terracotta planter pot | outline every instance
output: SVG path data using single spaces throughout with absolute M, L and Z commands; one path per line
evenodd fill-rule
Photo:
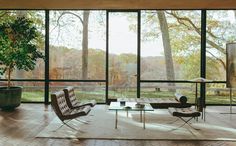
M 12 110 L 19 106 L 21 102 L 22 90 L 22 88 L 20 87 L 10 87 L 10 89 L 7 89 L 7 87 L 1 87 L 0 90 L 0 108 L 4 110 Z

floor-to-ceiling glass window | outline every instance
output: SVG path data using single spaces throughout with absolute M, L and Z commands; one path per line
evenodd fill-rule
M 206 44 L 206 75 L 208 79 L 216 81 L 226 81 L 226 44 L 229 43 L 236 42 L 236 11 L 234 10 L 207 10 L 207 17 Z M 224 103 L 225 104 L 229 104 L 229 90 L 226 89 L 226 84 L 224 83 L 209 83 L 207 86 L 207 95 L 206 100 L 208 104 L 220 104 Z
M 141 23 L 138 25 L 138 15 L 139 11 L 128 11 L 118 12 L 109 10 L 108 15 L 108 30 L 106 30 L 106 11 L 92 10 L 64 10 L 50 10 L 49 47 L 49 72 L 50 92 L 61 89 L 66 86 L 74 86 L 78 95 L 84 99 L 95 99 L 99 102 L 105 102 L 106 78 L 106 65 L 108 65 L 108 98 L 113 99 L 121 97 L 137 97 L 137 76 L 140 76 L 141 88 L 141 97 L 151 97 L 166 98 L 173 97 L 175 92 L 179 92 L 188 96 L 191 102 L 194 102 L 195 88 L 195 84 L 187 81 L 200 77 L 201 19 L 201 10 L 141 10 Z M 206 35 L 206 78 L 215 82 L 206 84 L 206 102 L 215 104 L 229 103 L 229 91 L 225 88 L 226 74 L 226 43 L 235 42 L 236 26 L 235 10 L 207 10 Z M 45 69 L 45 64 L 43 60 L 38 60 L 34 70 L 28 72 L 19 70 L 15 70 L 12 77 L 14 85 L 23 86 L 23 96 L 22 101 L 43 101 L 44 97 Z M 37 10 L 0 10 L 0 23 L 15 17 L 25 16 L 31 19 L 37 28 L 41 36 L 38 40 L 38 46 L 41 51 L 45 53 L 45 11 Z M 141 44 L 140 57 L 140 75 L 137 74 L 138 65 L 137 60 L 138 56 L 137 52 L 139 43 Z M 5 75 L 0 75 L 2 87 L 5 83 Z M 141 37 L 138 41 L 138 28 L 140 24 Z M 106 47 L 109 51 L 108 58 L 108 62 L 106 62 Z
M 45 70 L 44 72 L 45 65 L 44 67 L 44 62 L 42 59 L 38 59 L 36 63 L 34 70 L 30 71 L 17 70 L 17 69 L 13 71 L 12 76 L 11 75 L 12 80 L 16 80 L 11 84 L 14 86 L 21 86 L 23 87 L 22 100 L 24 102 L 29 102 L 36 101 L 36 102 L 40 101 L 42 102 L 44 98 L 44 76 Z M 44 41 L 45 43 L 45 13 L 44 11 L 26 10 L 0 10 L 0 23 L 4 23 L 4 22 L 13 20 L 17 17 L 26 17 L 33 21 L 33 25 L 37 28 L 39 35 L 38 39 L 37 43 L 36 41 L 39 51 L 40 49 L 43 54 L 45 50 Z M 5 75 L 0 75 L 0 79 L 5 79 Z M 1 86 L 5 86 L 5 81 L 1 81 Z
M 194 100 L 195 90 L 194 91 L 195 84 L 187 83 L 189 80 L 200 77 L 200 60 L 201 38 L 201 11 L 197 10 L 142 10 L 141 13 L 141 75 L 140 73 L 141 81 L 141 97 L 166 98 L 173 98 L 175 93 L 175 92 L 179 92 L 189 97 L 189 99 L 192 103 Z M 176 81 L 181 81 L 186 83 L 174 82 Z M 164 82 L 166 81 L 174 81 L 172 82 Z M 157 82 L 148 82 L 151 81 L 156 81 Z
M 50 92 L 58 90 L 70 85 L 75 87 L 75 90 L 78 97 L 85 100 L 90 99 L 95 99 L 99 102 L 105 102 L 105 73 L 106 63 L 105 59 L 106 53 L 106 11 L 99 11 L 81 10 L 71 11 L 50 11 L 50 29 L 49 33 L 50 35 L 49 64 L 50 88 Z
M 137 22 L 137 16 L 138 16 L 137 12 L 109 12 L 108 15 L 108 42 L 109 58 L 108 65 L 109 63 L 108 70 L 109 70 L 108 77 L 109 75 L 108 84 L 109 89 L 108 96 L 109 99 L 116 99 L 120 97 L 132 97 L 137 98 Z

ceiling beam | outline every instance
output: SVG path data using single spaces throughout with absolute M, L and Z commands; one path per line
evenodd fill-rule
M 235 0 L 0 0 L 0 9 L 236 9 L 236 4 Z

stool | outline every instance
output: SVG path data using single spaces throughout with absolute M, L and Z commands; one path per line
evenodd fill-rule
M 186 123 L 187 124 L 192 128 L 196 130 L 200 130 L 199 129 L 192 127 L 188 122 L 192 119 L 200 116 L 201 115 L 200 112 L 193 108 L 190 107 L 186 108 L 168 108 L 169 111 L 171 115 L 177 117 L 183 121 L 184 121 L 184 124 L 183 124 L 177 128 L 183 127 Z M 184 119 L 184 117 L 188 117 L 190 119 L 185 120 L 187 119 Z

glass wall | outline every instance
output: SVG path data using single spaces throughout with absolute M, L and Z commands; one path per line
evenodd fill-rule
M 34 70 L 29 72 L 18 70 L 14 71 L 12 77 L 14 85 L 23 86 L 24 90 L 22 101 L 44 101 L 44 90 L 46 81 L 49 81 L 50 87 L 50 92 L 72 85 L 78 90 L 78 94 L 89 99 L 93 98 L 100 102 L 105 102 L 106 97 L 114 99 L 121 96 L 130 97 L 137 97 L 137 84 L 140 82 L 141 97 L 154 97 L 158 98 L 162 97 L 167 98 L 174 95 L 175 92 L 180 92 L 189 96 L 192 103 L 194 96 L 194 83 L 188 83 L 189 80 L 200 77 L 201 65 L 201 21 L 203 21 L 200 10 L 156 10 L 124 11 L 118 12 L 94 10 L 49 10 L 49 20 L 46 20 L 46 15 L 45 11 L 33 10 L 0 10 L 0 23 L 13 19 L 17 17 L 25 16 L 31 19 L 41 35 L 37 43 L 39 49 L 43 52 L 49 49 L 49 66 L 49 78 L 45 79 L 45 62 L 38 59 Z M 236 14 L 234 10 L 207 10 L 206 33 L 206 78 L 215 82 L 206 84 L 206 102 L 216 104 L 229 103 L 229 91 L 225 88 L 226 74 L 226 43 L 236 42 Z M 45 48 L 45 21 L 49 21 L 49 48 Z M 5 75 L 0 75 L 0 86 L 5 86 Z M 140 44 L 140 61 L 138 54 L 138 44 Z M 141 23 L 139 25 L 138 16 L 140 12 Z M 140 66 L 140 75 L 137 74 Z M 140 76 L 140 81 L 137 80 L 137 76 Z M 108 87 L 104 86 L 108 81 Z M 104 95 L 108 89 L 108 95 Z M 83 88 L 83 86 L 88 88 L 89 90 Z M 110 53 L 106 56 L 107 51 Z M 140 28 L 140 35 L 138 29 L 138 28 Z
M 109 12 L 109 21 L 108 36 L 109 44 L 108 48 L 109 52 L 109 86 L 108 99 L 116 99 L 120 97 L 130 97 L 137 98 L 137 93 L 136 95 L 137 89 L 137 12 Z
M 39 38 L 37 38 L 38 42 L 37 41 L 37 46 L 39 50 L 44 53 L 45 49 L 45 44 L 44 46 L 45 38 L 45 15 L 44 11 L 40 11 L 18 10 L 0 10 L 0 23 L 2 23 L 6 21 L 9 21 L 17 17 L 26 17 L 30 19 L 30 20 L 34 22 L 34 25 L 37 29 L 40 34 Z M 42 59 L 38 59 L 36 63 L 35 69 L 31 71 L 15 70 L 13 71 L 11 79 L 44 79 L 44 75 L 45 71 L 44 72 L 45 65 L 44 67 L 44 62 Z M 4 77 L 5 75 L 1 76 Z
M 207 37 L 206 42 L 207 42 L 207 46 L 206 51 L 207 57 L 206 64 L 207 62 L 206 70 L 206 74 L 207 78 L 218 81 L 221 80 L 226 80 L 226 45 L 227 43 L 231 43 L 236 41 L 236 15 L 235 11 L 231 10 L 210 10 L 208 11 L 207 12 L 207 34 L 206 32 Z
M 11 82 L 12 86 L 21 86 L 23 87 L 23 91 L 22 100 L 24 102 L 39 102 L 37 101 L 42 102 L 44 101 L 44 85 L 45 67 L 44 60 L 42 59 L 38 59 L 35 66 L 34 70 L 30 71 L 26 71 L 20 70 L 17 69 L 12 72 L 11 78 L 14 80 L 21 80 L 23 81 L 17 81 Z M 37 46 L 40 51 L 44 54 L 45 50 L 45 11 L 27 10 L 0 10 L 0 23 L 3 23 L 7 21 L 11 21 L 15 19 L 17 17 L 26 17 L 33 21 L 33 25 L 37 28 L 39 35 L 37 39 Z M 6 74 L 2 74 L 4 75 L 0 75 L 0 79 L 4 79 L 6 78 Z M 0 82 L 0 86 L 4 86 L 7 84 L 4 82 Z M 30 80 L 32 81 L 25 81 L 23 80 Z M 42 82 L 41 82 L 37 80 L 42 80 Z
M 50 79 L 63 79 L 86 80 L 105 79 L 105 69 L 106 39 L 106 27 L 105 23 L 106 13 L 105 11 L 50 11 L 50 53 L 49 62 Z
M 141 80 L 190 80 L 199 77 L 200 73 L 200 48 L 201 44 L 200 40 L 201 28 L 201 11 L 178 11 L 174 10 L 166 11 L 150 11 L 141 11 Z
M 207 20 L 206 24 L 207 28 L 206 33 L 206 40 L 207 44 L 206 49 L 206 75 L 208 79 L 215 81 L 225 81 L 226 79 L 226 44 L 229 43 L 236 42 L 236 14 L 234 10 L 208 10 L 207 13 Z M 208 84 L 207 87 L 207 103 L 213 103 L 211 104 L 218 103 L 229 103 L 229 90 L 226 89 L 226 84 L 219 84 L 213 83 L 215 84 Z
M 200 60 L 201 38 L 201 11 L 190 11 L 182 10 L 184 11 L 174 10 L 159 11 L 157 10 L 149 10 L 147 11 L 141 11 L 141 75 L 141 80 L 165 80 L 170 81 L 182 80 L 186 81 L 191 80 L 200 76 Z M 189 88 L 192 86 L 188 83 L 183 85 L 172 83 L 141 83 L 141 97 L 174 97 L 174 92 L 184 92 L 184 94 L 191 95 L 193 92 L 190 90 L 181 91 L 181 89 Z M 149 92 L 147 91 L 152 88 L 160 92 Z
M 87 10 L 85 11 L 79 10 L 77 11 L 50 11 L 50 23 L 49 36 L 50 34 L 49 43 L 50 41 L 49 48 L 49 76 L 50 80 L 65 80 L 58 82 L 50 82 L 50 92 L 62 89 L 67 86 L 74 86 L 77 96 L 81 100 L 85 100 L 94 99 L 99 102 L 105 103 L 105 86 L 106 52 L 106 11 L 91 11 Z M 83 82 L 84 81 L 89 81 L 90 80 L 104 80 L 104 82 Z M 77 82 L 76 80 L 82 80 L 82 82 Z

